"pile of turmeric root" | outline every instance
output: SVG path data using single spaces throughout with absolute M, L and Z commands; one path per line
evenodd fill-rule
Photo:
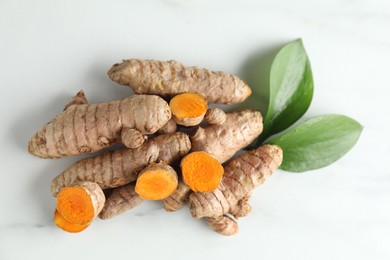
M 238 232 L 237 218 L 246 216 L 251 210 L 248 200 L 252 189 L 265 181 L 282 162 L 282 151 L 278 146 L 266 144 L 232 159 L 237 152 L 252 143 L 262 132 L 263 124 L 260 112 L 252 110 L 242 110 L 226 113 L 218 108 L 208 108 L 209 103 L 230 104 L 243 102 L 251 93 L 251 89 L 239 78 L 231 74 L 184 66 L 176 61 L 137 60 L 133 59 L 112 66 L 108 74 L 113 81 L 131 87 L 135 94 L 121 100 L 90 104 L 82 91 L 72 98 L 62 112 L 44 126 L 31 138 L 28 147 L 29 153 L 42 158 L 55 158 L 96 152 L 120 142 L 124 147 L 116 150 L 107 149 L 96 156 L 80 160 L 66 169 L 52 181 L 51 190 L 56 199 L 54 222 L 60 228 L 69 232 L 79 232 L 89 227 L 95 218 L 108 219 L 124 212 L 147 200 L 161 200 L 165 210 L 169 212 L 176 211 L 188 204 L 192 216 L 197 219 L 204 218 L 212 230 L 224 235 L 232 235 Z

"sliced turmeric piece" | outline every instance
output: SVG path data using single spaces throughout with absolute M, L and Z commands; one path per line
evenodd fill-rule
M 64 187 L 59 193 L 57 197 L 57 209 L 64 219 L 73 224 L 82 225 L 89 223 L 99 214 L 103 207 L 105 202 L 105 197 L 103 192 L 99 185 L 95 183 L 91 182 L 81 182 L 73 186 L 68 187 Z
M 199 94 L 193 93 L 182 93 L 172 98 L 169 104 L 173 117 L 177 124 L 187 126 L 193 126 L 198 125 L 202 121 L 207 110 L 207 102 L 203 96 Z
M 72 233 L 77 233 L 82 231 L 89 227 L 90 223 L 89 223 L 82 225 L 74 224 L 68 221 L 61 215 L 57 209 L 56 208 L 54 215 L 54 222 L 56 225 L 58 227 L 65 231 Z
M 151 164 L 142 171 L 141 171 L 137 180 L 135 188 L 135 192 L 142 198 L 148 200 L 160 200 L 165 198 L 169 196 L 176 190 L 178 183 L 178 179 L 176 171 L 170 166 L 163 162 Z
M 213 157 L 209 154 L 205 152 L 201 151 L 196 151 L 198 152 L 193 152 L 185 156 L 182 160 L 180 165 L 183 177 L 183 181 L 194 191 L 204 192 L 208 192 L 213 190 L 217 188 L 222 178 L 224 170 L 221 164 Z

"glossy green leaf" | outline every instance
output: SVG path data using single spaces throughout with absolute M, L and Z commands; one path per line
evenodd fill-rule
M 341 115 L 323 115 L 311 119 L 290 130 L 286 133 L 271 140 L 268 143 L 279 145 L 283 151 L 283 162 L 280 168 L 287 171 L 294 172 L 301 172 L 321 168 L 327 166 L 340 158 L 354 146 L 358 139 L 362 130 L 362 126 L 356 121 L 348 117 Z
M 267 113 L 264 123 L 264 130 L 261 141 L 272 135 L 288 128 L 300 118 L 307 110 L 311 102 L 313 94 L 313 81 L 311 68 L 309 60 L 301 40 L 296 40 L 284 46 L 277 54 L 272 64 L 270 75 L 270 95 Z

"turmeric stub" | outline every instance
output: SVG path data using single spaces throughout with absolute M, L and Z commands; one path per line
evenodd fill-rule
M 177 174 L 174 169 L 170 166 L 163 162 L 158 163 L 154 163 L 145 168 L 139 175 L 135 187 L 135 191 L 141 198 L 149 200 L 160 200 L 166 198 L 170 195 L 176 190 L 178 183 L 178 179 Z
M 182 93 L 172 98 L 169 104 L 173 117 L 176 123 L 180 125 L 189 126 L 194 126 L 200 124 L 203 119 L 205 114 L 207 110 L 207 102 L 202 95 L 194 93 Z
M 201 151 L 196 151 L 198 152 L 193 152 L 185 156 L 182 160 L 180 165 L 183 177 L 183 181 L 194 191 L 204 192 L 208 192 L 213 190 L 217 188 L 222 178 L 224 171 L 223 167 L 216 159 L 209 154 L 205 152 Z

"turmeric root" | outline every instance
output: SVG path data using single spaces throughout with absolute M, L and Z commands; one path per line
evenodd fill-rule
M 271 175 L 273 171 L 279 167 L 282 161 L 282 151 L 278 146 L 266 144 L 256 149 L 241 155 L 229 163 L 225 168 L 224 176 L 220 184 L 215 191 L 203 193 L 195 192 L 190 195 L 189 201 L 189 205 L 192 216 L 196 218 L 201 218 L 205 217 L 209 218 L 218 219 L 228 213 L 238 216 L 244 216 L 249 212 L 245 200 L 251 190 L 262 183 Z M 241 206 L 237 204 L 241 201 Z
M 57 197 L 57 204 L 56 208 L 61 216 L 67 221 L 72 224 L 81 225 L 86 225 L 92 222 L 93 219 L 99 214 L 103 207 L 105 202 L 105 198 L 104 194 L 102 190 L 96 183 L 90 182 L 81 182 L 69 187 L 64 187 L 60 192 Z
M 70 155 L 95 152 L 114 143 L 121 141 L 126 144 L 132 144 L 134 140 L 127 140 L 126 137 L 139 137 L 139 135 L 150 134 L 154 133 L 171 119 L 171 112 L 169 106 L 162 98 L 152 95 L 135 95 L 121 100 L 92 104 L 87 104 L 83 93 L 79 92 L 66 107 L 64 111 L 58 115 L 35 134 L 30 140 L 28 147 L 29 152 L 34 155 L 43 158 L 57 158 Z M 132 129 L 141 133 L 137 135 L 126 135 L 126 129 Z M 121 133 L 125 135 L 121 137 Z
M 141 147 L 134 149 L 126 148 L 114 151 L 109 151 L 95 157 L 83 159 L 77 162 L 64 171 L 52 181 L 51 190 L 53 195 L 56 196 L 62 187 L 69 186 L 78 181 L 89 181 L 97 183 L 103 189 L 121 186 L 136 180 L 138 173 L 150 163 L 160 160 L 170 163 L 187 154 L 191 147 L 189 137 L 184 133 L 178 132 L 173 134 L 161 135 L 146 141 Z
M 119 187 L 113 189 L 111 194 L 106 197 L 106 202 L 102 210 L 99 215 L 99 218 L 104 219 L 111 218 L 137 206 L 143 202 L 143 199 L 135 192 L 134 185 L 132 183 Z
M 180 167 L 182 172 L 183 180 L 193 191 L 207 192 L 216 189 L 221 181 L 224 170 L 221 164 L 213 157 L 207 153 L 202 151 L 196 151 L 198 152 L 193 152 L 187 155 L 181 160 Z
M 71 223 L 64 218 L 58 211 L 56 208 L 54 215 L 54 222 L 56 225 L 58 227 L 65 231 L 72 233 L 75 233 L 80 232 L 84 230 L 91 225 L 89 223 L 82 225 L 75 224 Z
M 218 124 L 220 125 L 224 123 L 226 119 L 226 115 L 224 111 L 222 109 L 218 108 L 209 108 L 207 110 L 204 118 L 208 124 Z
M 143 199 L 150 200 L 159 200 L 164 199 L 173 193 L 177 187 L 178 183 L 178 177 L 176 171 L 170 166 L 164 162 L 157 163 L 153 163 L 151 164 L 141 171 L 138 177 L 135 188 L 135 192 Z
M 190 137 L 192 145 L 192 151 L 204 151 L 212 155 L 221 163 L 223 163 L 231 158 L 239 150 L 247 146 L 261 133 L 263 128 L 262 119 L 260 112 L 251 110 L 242 110 L 226 114 L 226 119 L 223 124 L 209 125 L 204 128 L 198 127 Z
M 156 132 L 159 134 L 171 134 L 176 132 L 177 128 L 177 126 L 175 121 L 172 117 L 166 124 L 167 125 L 165 125 Z
M 245 100 L 251 93 L 249 86 L 236 76 L 227 73 L 211 71 L 194 67 L 189 67 L 185 68 L 182 64 L 176 61 L 164 61 L 130 59 L 126 60 L 119 64 L 114 64 L 108 72 L 109 77 L 114 81 L 122 85 L 128 85 L 138 94 L 154 94 L 170 98 L 178 94 L 188 92 L 197 93 L 203 95 L 209 103 L 219 103 L 224 104 L 239 103 Z
M 173 118 L 177 124 L 187 126 L 194 126 L 200 124 L 204 117 L 207 110 L 207 102 L 202 95 L 194 93 L 183 93 L 177 95 L 171 99 L 169 104 L 172 114 Z
M 163 200 L 162 199 L 164 209 L 168 212 L 171 212 L 179 210 L 184 207 L 185 203 L 186 204 L 191 193 L 191 190 L 183 181 L 179 180 L 177 189 L 168 197 Z
M 220 234 L 227 236 L 233 235 L 239 232 L 239 228 L 238 224 L 235 220 L 228 216 L 224 215 L 213 218 L 206 218 L 206 222 L 210 228 Z

